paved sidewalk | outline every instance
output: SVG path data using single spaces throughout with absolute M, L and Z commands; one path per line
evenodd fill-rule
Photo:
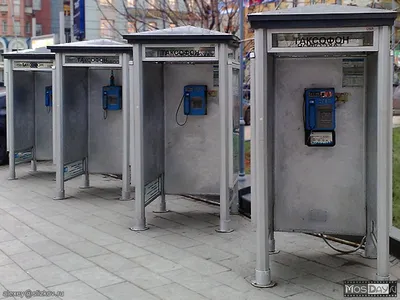
M 91 176 L 91 183 L 95 188 L 80 190 L 76 188 L 80 183 L 78 179 L 68 182 L 67 194 L 74 195 L 65 201 L 53 201 L 54 173 L 38 172 L 33 176 L 28 174 L 28 166 L 18 166 L 17 171 L 20 180 L 8 181 L 6 167 L 0 169 L 0 300 L 3 296 L 3 291 L 42 290 L 65 292 L 62 299 L 75 300 L 101 300 L 105 299 L 126 300 L 203 300 L 207 299 L 224 300 L 269 300 L 344 299 L 341 281 L 348 279 L 374 279 L 376 261 L 364 259 L 358 253 L 350 255 L 338 255 L 328 248 L 320 239 L 300 234 L 276 233 L 277 248 L 282 252 L 271 257 L 272 275 L 278 285 L 271 289 L 255 289 L 245 279 L 254 274 L 255 260 L 255 235 L 250 221 L 240 216 L 233 216 L 232 221 L 235 232 L 228 234 L 219 234 L 215 232 L 218 222 L 218 207 L 173 196 L 167 197 L 167 204 L 172 213 L 154 215 L 149 208 L 147 216 L 150 230 L 138 233 L 128 229 L 133 223 L 134 203 L 118 201 L 120 181 L 105 176 Z M 393 259 L 391 271 L 394 279 L 400 276 L 400 268 L 397 259 Z M 38 170 L 51 170 L 50 165 L 38 164 Z M 55 297 L 38 297 L 35 299 L 59 299 Z M 350 249 L 342 245 L 335 245 L 343 249 Z

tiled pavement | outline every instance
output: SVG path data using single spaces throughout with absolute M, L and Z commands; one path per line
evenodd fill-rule
M 203 300 L 207 299 L 224 300 L 267 300 L 344 299 L 341 281 L 348 279 L 374 279 L 376 261 L 364 259 L 357 253 L 349 255 L 339 255 L 328 248 L 320 239 L 300 234 L 276 233 L 276 244 L 281 253 L 271 256 L 272 277 L 279 284 L 271 289 L 256 289 L 245 280 L 254 274 L 255 258 L 255 234 L 250 221 L 240 216 L 233 216 L 232 221 L 235 232 L 228 234 L 219 234 L 215 232 L 218 222 L 218 207 L 174 196 L 167 197 L 167 205 L 172 212 L 156 215 L 148 208 L 147 218 L 151 230 L 138 233 L 128 229 L 133 223 L 134 203 L 118 201 L 120 181 L 104 176 L 91 176 L 92 189 L 78 190 L 79 179 L 68 182 L 67 194 L 72 196 L 64 201 L 53 201 L 54 174 L 49 172 L 39 172 L 34 175 L 28 175 L 28 166 L 19 166 L 17 170 L 18 180 L 7 181 L 7 167 L 0 168 L 0 300 L 4 291 L 38 290 L 64 291 L 63 299 L 74 300 L 104 299 L 127 300 Z M 397 259 L 392 258 L 392 278 L 400 277 L 400 269 Z M 50 170 L 52 166 L 39 164 L 39 171 Z M 37 299 L 59 299 L 54 297 L 42 297 Z M 344 245 L 335 245 L 344 249 Z

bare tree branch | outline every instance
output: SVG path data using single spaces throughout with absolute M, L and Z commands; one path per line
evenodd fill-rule
M 153 21 L 162 20 L 164 24 L 167 23 L 177 26 L 190 25 L 203 27 L 212 30 L 222 31 L 235 34 L 239 28 L 237 15 L 238 9 L 238 5 L 228 0 L 181 0 L 182 2 L 177 1 L 176 5 L 172 5 L 166 0 L 135 0 L 140 2 L 141 6 L 135 3 L 135 8 L 127 7 L 125 0 L 107 0 L 108 4 L 107 9 L 115 12 L 119 17 L 131 23 L 134 27 L 135 31 L 139 31 L 139 24 L 148 28 L 159 29 L 151 23 Z M 106 19 L 112 29 L 122 35 L 107 17 L 105 10 L 106 8 L 99 3 L 99 0 L 94 0 L 104 19 Z M 122 1 L 122 6 L 118 6 L 112 3 L 116 1 Z M 177 7 L 179 3 L 183 4 L 185 8 Z M 166 1 L 165 5 L 161 1 Z

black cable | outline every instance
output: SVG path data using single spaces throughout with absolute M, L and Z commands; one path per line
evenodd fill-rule
M 353 250 L 346 251 L 336 248 L 329 243 L 323 234 L 320 234 L 320 236 L 329 247 L 335 251 L 336 251 L 343 254 L 350 254 L 355 252 L 359 250 L 363 246 L 366 239 L 366 236 L 364 236 L 358 246 Z
M 178 106 L 176 112 L 175 118 L 177 125 L 182 126 L 183 126 L 187 123 L 188 117 L 188 115 L 186 115 L 186 119 L 185 119 L 184 123 L 179 123 L 178 118 L 178 113 L 181 106 L 183 102 L 184 98 L 184 97 L 183 95 Z

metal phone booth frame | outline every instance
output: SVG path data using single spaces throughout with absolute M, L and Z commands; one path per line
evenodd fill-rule
M 134 142 L 131 154 L 134 158 L 135 170 L 135 223 L 132 230 L 146 230 L 145 207 L 160 196 L 161 200 L 159 212 L 167 212 L 165 194 L 218 195 L 220 200 L 220 221 L 219 232 L 231 232 L 230 223 L 230 212 L 237 212 L 238 200 L 238 160 L 239 140 L 237 136 L 239 125 L 239 66 L 237 62 L 238 39 L 234 35 L 188 26 L 133 34 L 124 36 L 128 43 L 133 44 L 133 60 L 130 64 L 133 88 L 131 112 L 131 138 Z M 200 115 L 186 115 L 188 122 L 184 121 L 183 111 L 184 89 L 189 85 L 202 85 L 207 87 L 207 113 Z
M 16 179 L 16 165 L 27 162 L 31 162 L 31 168 L 33 172 L 37 171 L 37 160 L 54 160 L 54 136 L 55 132 L 53 129 L 55 114 L 55 106 L 52 105 L 46 106 L 46 94 L 50 91 L 54 77 L 53 65 L 55 55 L 46 48 L 38 48 L 2 54 L 5 59 L 6 71 L 6 87 L 7 141 L 7 149 L 9 153 L 9 179 L 12 180 Z
M 252 181 L 252 189 L 256 195 L 255 211 L 257 230 L 257 254 L 254 286 L 269 287 L 275 285 L 271 280 L 269 256 L 271 234 L 275 231 L 316 233 L 361 236 L 366 240 L 365 255 L 370 258 L 377 257 L 377 280 L 389 280 L 389 232 L 391 193 L 391 172 L 392 156 L 391 151 L 392 117 L 390 45 L 390 29 L 396 17 L 396 11 L 323 4 L 251 14 L 247 17 L 255 33 L 255 118 L 252 124 L 255 128 L 255 138 L 251 141 L 255 156 L 255 177 Z M 306 118 L 306 92 L 308 88 L 317 89 L 335 88 L 330 93 L 331 108 L 336 114 L 336 143 L 326 140 L 313 139 L 313 143 L 330 143 L 330 147 L 321 144 L 317 148 L 305 138 Z M 269 211 L 272 207 L 272 219 Z
M 55 55 L 55 85 L 57 109 L 56 122 L 56 191 L 55 200 L 65 199 L 65 182 L 73 178 L 83 175 L 83 184 L 81 188 L 89 188 L 89 173 L 112 174 L 122 174 L 122 194 L 120 200 L 130 200 L 129 132 L 129 89 L 128 68 L 132 46 L 111 40 L 101 39 L 47 46 Z M 122 89 L 122 102 L 121 109 L 117 111 L 103 111 L 104 107 L 102 87 L 106 86 L 115 77 Z

